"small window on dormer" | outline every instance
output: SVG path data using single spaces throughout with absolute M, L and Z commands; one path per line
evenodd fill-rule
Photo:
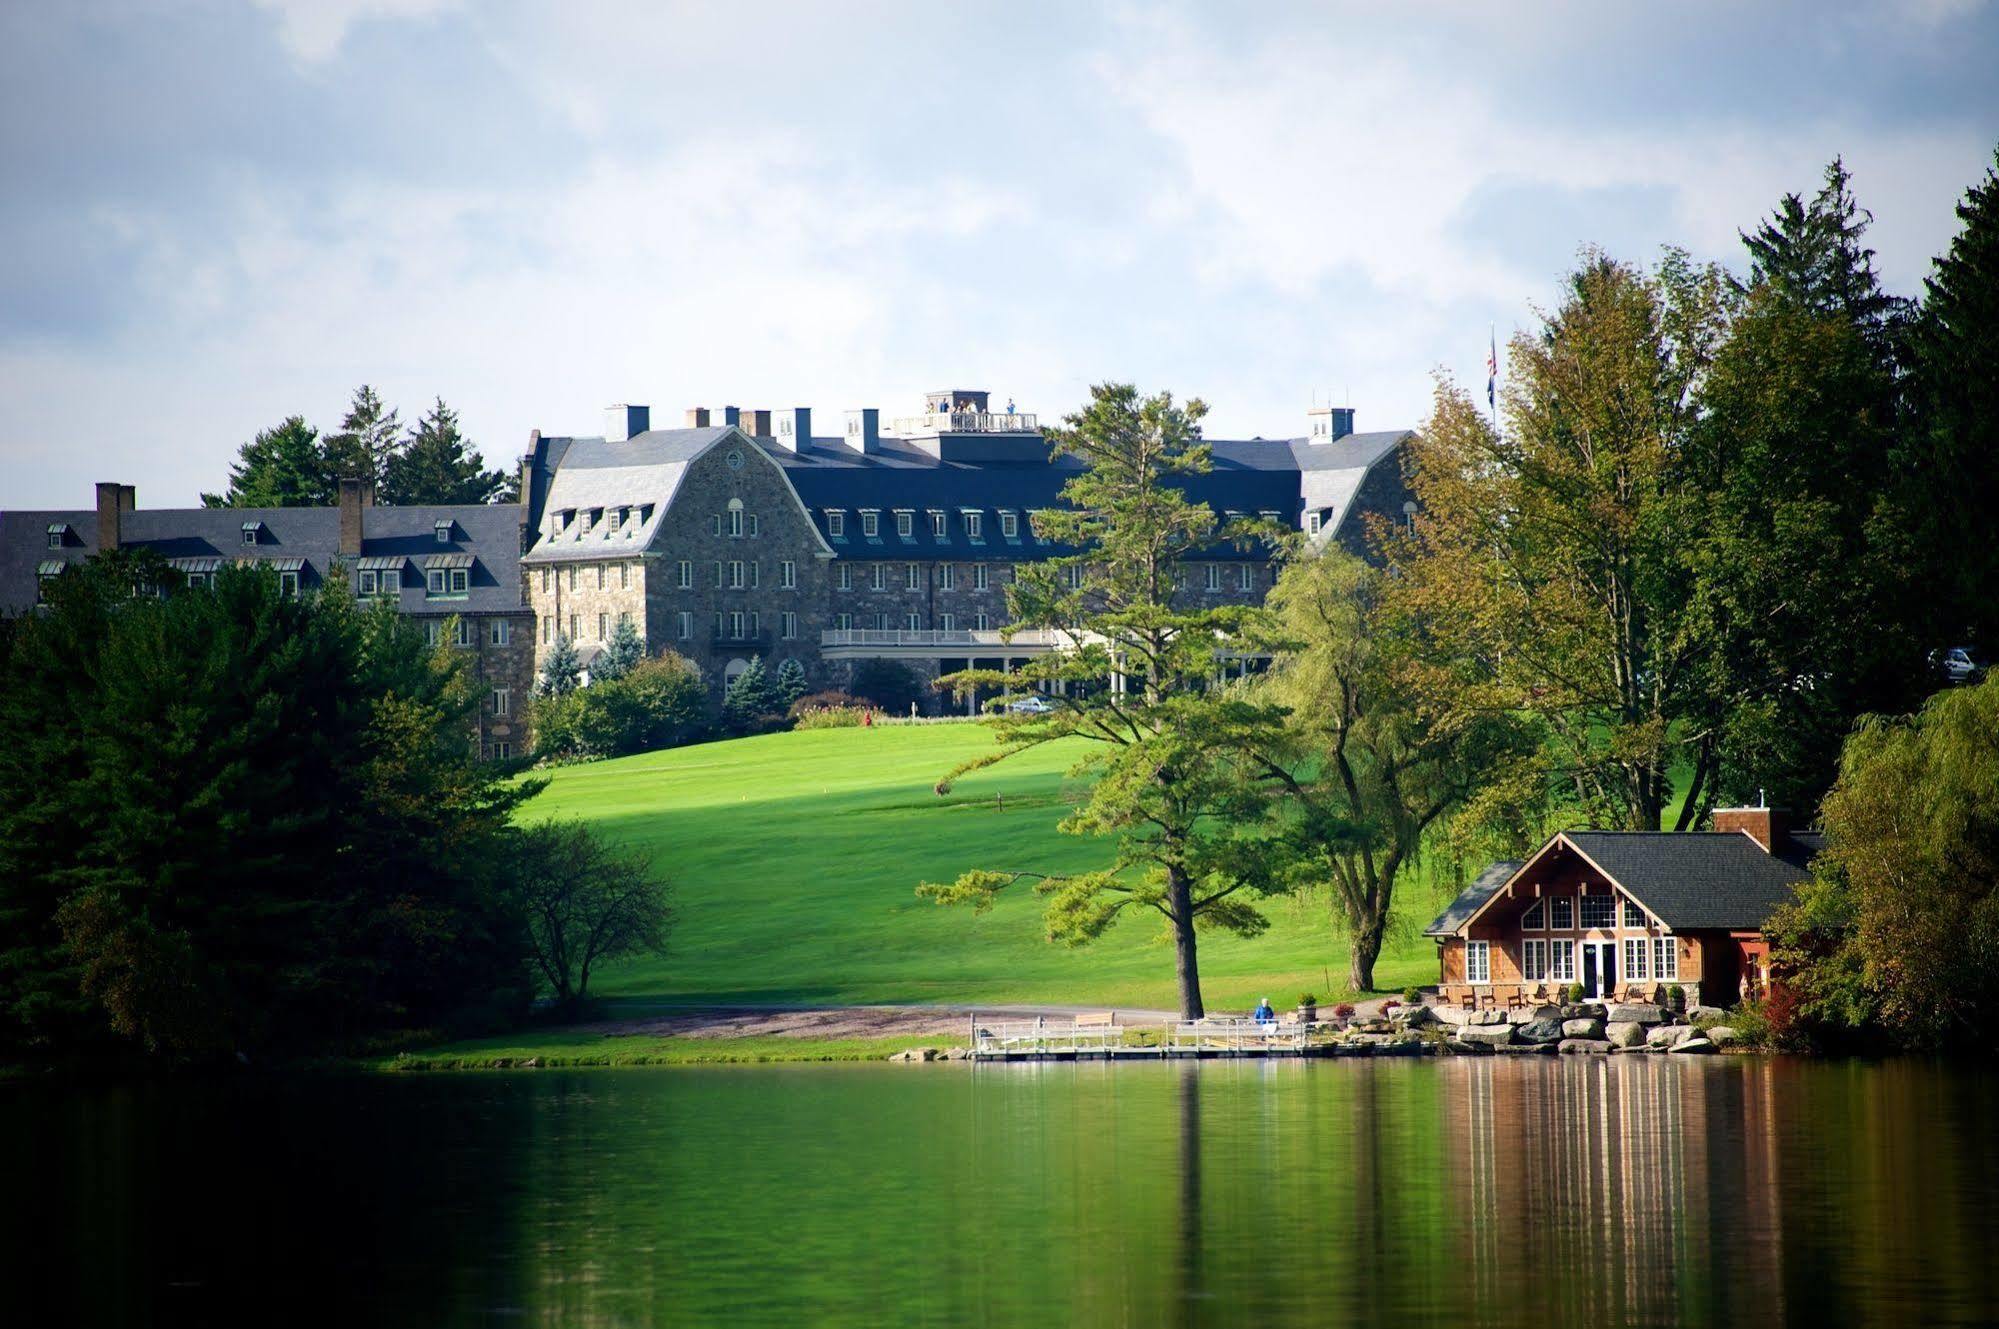
M 895 515 L 897 536 L 901 538 L 910 538 L 913 534 L 913 510 L 896 510 Z
M 241 527 L 241 543 L 246 546 L 252 546 L 259 543 L 263 524 L 259 521 L 245 521 Z
M 55 523 L 47 526 L 47 547 L 51 549 L 63 548 L 66 543 L 69 527 L 66 523 Z
M 639 523 L 643 525 L 650 522 L 653 509 L 652 504 L 642 504 L 639 508 Z
M 982 540 L 982 530 L 983 526 L 982 513 L 975 511 L 964 511 L 963 516 L 965 536 L 970 540 Z
M 1305 528 L 1306 532 L 1311 535 L 1317 535 L 1321 530 L 1323 518 L 1321 513 L 1315 511 L 1307 514 Z
M 468 590 L 469 582 L 469 570 L 461 568 L 450 570 L 450 586 L 452 593 L 464 593 Z
M 827 510 L 826 515 L 828 536 L 835 539 L 844 538 L 844 513 L 839 510 Z
M 440 520 L 434 524 L 434 538 L 437 543 L 449 543 L 452 537 L 453 522 L 446 520 Z
M 1001 533 L 1003 538 L 1011 540 L 1018 537 L 1018 513 L 1011 511 L 1001 511 L 1000 516 Z
M 947 535 L 947 514 L 941 510 L 930 510 L 931 526 L 933 537 L 937 539 L 944 539 Z
M 875 510 L 861 510 L 861 532 L 864 538 L 874 538 L 878 535 L 879 519 L 879 513 Z

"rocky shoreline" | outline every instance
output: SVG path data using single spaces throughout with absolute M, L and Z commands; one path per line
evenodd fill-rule
M 1700 1055 L 1740 1046 L 1738 1032 L 1724 1023 L 1727 1014 L 1718 1008 L 1695 1006 L 1681 1012 L 1652 1003 L 1578 1003 L 1469 1011 L 1449 1005 L 1391 1007 L 1376 1019 L 1355 1021 L 1335 1036 L 1333 1047 L 1360 1046 L 1371 1052 L 1390 1047 L 1448 1055 L 1605 1055 L 1636 1053 Z

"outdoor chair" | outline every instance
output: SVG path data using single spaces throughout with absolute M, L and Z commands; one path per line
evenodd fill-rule
M 1507 989 L 1506 1002 L 1506 1008 L 1510 1010 L 1515 1009 L 1522 1009 L 1526 1004 L 1524 990 L 1518 986 L 1514 986 Z

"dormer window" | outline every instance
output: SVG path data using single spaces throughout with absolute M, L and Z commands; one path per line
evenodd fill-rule
M 929 513 L 933 537 L 940 540 L 947 538 L 947 514 L 942 510 L 932 509 Z
M 241 523 L 241 543 L 246 546 L 254 546 L 259 544 L 264 526 L 263 522 L 254 520 Z
M 54 549 L 60 549 L 66 545 L 70 527 L 65 523 L 52 523 L 47 528 L 47 548 Z
M 895 515 L 897 535 L 901 538 L 907 539 L 913 536 L 913 510 L 896 510 Z
M 1306 534 L 1313 535 L 1318 534 L 1322 527 L 1323 517 L 1321 513 L 1314 511 L 1306 514 L 1305 525 Z
M 1013 511 L 1003 510 L 1000 514 L 1001 533 L 1003 538 L 1010 540 L 1018 538 L 1019 522 L 1019 514 Z
M 861 532 L 864 538 L 874 538 L 878 535 L 879 515 L 878 510 L 869 510 L 863 509 L 861 513 Z
M 639 514 L 638 520 L 641 526 L 650 522 L 652 514 L 653 508 L 651 504 L 641 504 L 638 510 Z
M 453 533 L 453 523 L 448 519 L 437 521 L 434 525 L 434 536 L 436 543 L 445 544 L 451 541 Z
M 983 527 L 983 513 L 976 510 L 965 510 L 963 513 L 964 531 L 968 540 L 981 540 Z
M 826 510 L 827 533 L 831 539 L 844 539 L 844 512 L 840 510 L 830 510 Z

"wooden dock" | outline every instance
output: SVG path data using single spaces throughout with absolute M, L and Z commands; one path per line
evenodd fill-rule
M 1043 1020 L 998 1022 L 970 1021 L 969 1059 L 976 1062 L 1145 1061 L 1228 1059 L 1292 1059 L 1429 1055 L 1436 1049 L 1421 1039 L 1381 1037 L 1378 1041 L 1359 1042 L 1342 1039 L 1338 1028 L 1328 1024 L 1222 1019 L 1177 1022 L 1163 1026 L 1121 1027 L 1108 1017 L 1082 1016 L 1072 1024 Z M 1133 1035 L 1157 1039 L 1142 1043 L 1127 1041 Z

